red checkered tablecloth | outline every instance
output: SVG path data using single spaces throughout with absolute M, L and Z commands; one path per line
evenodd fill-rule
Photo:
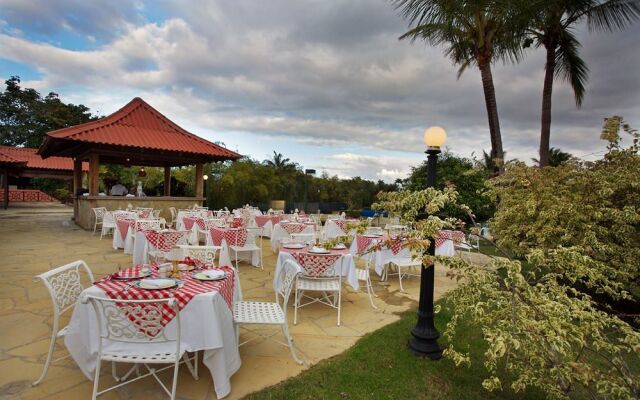
M 129 228 L 134 226 L 135 222 L 135 219 L 125 218 L 118 218 L 117 220 L 116 218 L 116 223 L 121 236 L 123 240 L 125 240 L 128 232 Z
M 360 254 L 364 253 L 374 240 L 379 240 L 379 239 L 362 235 L 356 235 L 357 252 Z
M 178 310 L 182 310 L 196 295 L 213 291 L 220 293 L 231 310 L 233 309 L 233 294 L 235 282 L 234 272 L 232 268 L 224 266 L 219 268 L 225 271 L 227 275 L 224 279 L 213 281 L 200 281 L 192 277 L 190 272 L 183 273 L 180 286 L 177 288 L 172 288 L 156 290 L 147 290 L 138 288 L 132 285 L 131 281 L 114 280 L 109 276 L 95 283 L 109 298 L 123 300 L 145 300 L 175 298 L 177 302 Z M 172 308 L 165 304 L 163 307 L 163 316 L 161 323 L 164 327 L 177 315 Z M 152 265 L 152 277 L 158 277 L 157 265 Z M 131 316 L 130 319 L 134 324 L 140 318 Z M 140 266 L 136 266 L 132 268 L 140 268 Z
M 136 211 L 137 214 L 140 219 L 145 219 L 150 217 L 151 213 L 151 211 L 149 210 L 139 210 L 141 211 Z
M 444 230 L 440 230 L 438 239 L 436 237 L 436 247 L 440 247 L 444 244 L 446 240 L 451 240 L 455 243 L 462 243 L 466 242 L 466 240 L 464 232 L 458 231 Z
M 241 217 L 233 217 L 232 222 L 231 220 L 230 226 L 233 228 L 240 228 L 245 226 L 245 222 L 243 218 Z
M 342 257 L 342 254 L 337 254 L 333 253 L 324 255 L 314 254 L 306 252 L 297 252 L 292 255 L 302 267 L 304 269 L 305 275 L 313 277 L 319 277 L 325 275 L 326 271 L 332 268 L 335 263 Z
M 263 227 L 268 221 L 272 221 L 273 226 L 274 225 L 281 221 L 281 217 L 277 216 L 265 215 L 255 216 L 256 225 L 257 223 L 258 227 Z
M 183 223 L 185 227 L 187 230 L 191 230 L 195 222 L 199 228 L 204 230 L 206 226 L 206 222 L 203 218 L 199 217 L 191 216 L 186 216 L 184 217 L 183 218 Z
M 239 246 L 241 247 L 245 245 L 247 240 L 248 232 L 246 229 L 228 229 L 217 227 L 211 227 L 210 232 L 211 238 L 214 246 L 220 246 L 223 239 L 227 242 L 227 245 L 232 246 Z
M 391 239 L 387 245 L 387 247 L 391 250 L 394 255 L 396 255 L 403 249 L 404 245 L 403 240 L 399 239 Z
M 187 231 L 166 231 L 162 232 L 147 230 L 143 231 L 146 238 L 150 245 L 159 250 L 165 252 L 171 251 L 178 243 L 186 237 L 190 233 Z
M 306 224 L 298 223 L 289 223 L 285 224 L 280 224 L 280 225 L 284 231 L 285 230 L 288 234 L 300 233 L 304 231 L 307 226 Z
M 360 221 L 354 219 L 350 219 L 348 220 L 333 220 L 334 223 L 341 229 L 346 232 L 345 229 L 348 223 L 349 224 L 356 224 Z

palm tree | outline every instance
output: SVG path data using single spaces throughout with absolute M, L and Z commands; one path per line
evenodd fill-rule
M 581 45 L 573 32 L 576 25 L 586 20 L 588 27 L 591 31 L 611 31 L 624 28 L 640 17 L 640 0 L 542 0 L 532 3 L 531 19 L 528 31 L 536 47 L 544 46 L 546 53 L 545 75 L 543 88 L 541 120 L 541 130 L 539 154 L 541 167 L 549 165 L 549 161 L 552 94 L 554 78 L 559 78 L 569 82 L 574 92 L 576 106 L 580 107 L 584 96 L 588 73 L 588 68 L 580 56 L 579 52 Z
M 268 166 L 272 167 L 278 171 L 291 171 L 296 169 L 297 165 L 288 158 L 284 158 L 283 154 L 273 151 L 273 158 L 264 160 L 263 163 Z
M 551 147 L 549 150 L 549 155 L 548 166 L 555 167 L 562 165 L 573 159 L 574 159 L 573 155 L 569 153 L 563 151 L 558 148 Z M 532 161 L 541 166 L 539 160 L 535 158 L 532 158 Z
M 414 40 L 421 39 L 433 45 L 445 45 L 445 55 L 451 58 L 454 64 L 459 65 L 458 78 L 469 65 L 476 65 L 480 70 L 485 100 L 491 140 L 491 156 L 498 165 L 502 165 L 504 158 L 496 98 L 491 69 L 491 64 L 498 60 L 509 61 L 518 60 L 521 54 L 524 29 L 516 25 L 517 19 L 512 17 L 516 14 L 517 2 L 501 0 L 391 0 L 394 5 L 409 22 L 410 30 L 399 38 Z

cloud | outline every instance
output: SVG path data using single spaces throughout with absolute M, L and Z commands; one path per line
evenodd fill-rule
M 449 133 L 448 148 L 461 155 L 478 154 L 490 147 L 483 93 L 478 71 L 471 68 L 457 81 L 456 70 L 440 49 L 396 40 L 407 26 L 386 1 L 350 0 L 328 2 L 311 0 L 258 2 L 247 0 L 207 2 L 194 7 L 185 1 L 136 2 L 102 3 L 74 8 L 77 2 L 67 0 L 58 7 L 42 5 L 41 9 L 15 1 L 2 0 L 6 10 L 0 16 L 8 21 L 0 36 L 0 57 L 37 68 L 43 78 L 28 83 L 41 90 L 54 90 L 108 114 L 134 96 L 141 96 L 166 113 L 201 132 L 249 132 L 258 139 L 286 140 L 305 145 L 335 148 L 336 155 L 355 154 L 343 148 L 356 145 L 374 154 L 404 152 L 411 161 L 422 151 L 421 132 L 430 125 L 443 125 Z M 639 25 L 624 32 L 610 35 L 589 35 L 583 28 L 577 33 L 585 46 L 582 53 L 591 71 L 587 94 L 581 109 L 577 110 L 568 84 L 558 81 L 554 88 L 552 145 L 579 155 L 601 150 L 598 134 L 603 117 L 621 113 L 633 126 L 640 126 L 640 81 L 636 67 L 640 64 Z M 493 67 L 504 145 L 510 158 L 530 159 L 537 156 L 544 58 L 542 51 L 532 51 L 522 64 Z M 379 167 L 370 177 L 386 176 L 389 181 L 409 165 L 390 156 L 383 166 L 378 157 L 343 160 L 342 175 Z M 69 30 L 100 39 L 85 51 L 29 39 L 30 31 L 58 32 Z M 144 14 L 152 8 L 168 18 L 155 21 Z

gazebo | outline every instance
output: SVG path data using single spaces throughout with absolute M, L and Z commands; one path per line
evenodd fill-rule
M 112 209 L 125 208 L 129 205 L 162 208 L 166 214 L 169 207 L 184 208 L 197 204 L 202 204 L 203 196 L 203 164 L 216 161 L 237 160 L 241 155 L 199 137 L 183 129 L 140 98 L 136 97 L 126 105 L 112 114 L 97 120 L 47 133 L 38 151 L 44 159 L 52 156 L 69 157 L 74 159 L 74 212 L 76 223 L 85 229 L 89 228 L 91 217 L 91 208 L 102 206 Z M 99 195 L 99 167 L 101 163 L 110 164 L 164 167 L 164 197 L 131 197 Z M 171 197 L 171 167 L 195 165 L 195 197 Z M 84 160 L 89 161 L 88 186 L 88 195 L 82 193 L 82 174 L 81 165 Z
M 22 192 L 39 192 L 34 190 L 12 191 L 9 190 L 9 177 L 24 178 L 45 178 L 60 179 L 69 181 L 72 180 L 74 167 L 71 159 L 60 157 L 51 157 L 45 160 L 41 156 L 37 154 L 38 149 L 21 147 L 5 146 L 0 146 L 0 169 L 2 173 L 3 201 L 3 208 L 7 208 L 11 197 Z M 88 164 L 83 162 L 82 171 L 88 171 Z

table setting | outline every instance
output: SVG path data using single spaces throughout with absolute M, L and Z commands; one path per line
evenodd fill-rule
M 203 362 L 212 376 L 217 397 L 225 397 L 231 391 L 230 378 L 241 366 L 232 314 L 233 303 L 242 297 L 234 269 L 227 266 L 217 267 L 186 258 L 163 264 L 139 264 L 106 276 L 84 290 L 80 297 L 89 295 L 114 299 L 158 299 L 175 298 L 181 321 L 180 330 L 181 347 L 190 352 L 204 350 Z M 73 358 L 87 377 L 92 381 L 98 352 L 97 321 L 91 306 L 79 301 L 74 308 L 65 340 L 65 344 Z M 163 308 L 161 322 L 168 337 L 177 337 L 174 310 L 168 306 Z M 105 340 L 103 350 L 118 353 L 127 353 L 135 343 L 125 343 L 113 340 Z M 144 329 L 144 317 L 136 314 L 129 318 L 134 329 Z M 167 351 L 165 343 L 153 343 L 149 351 L 159 352 Z
M 277 252 L 281 242 L 290 238 L 292 234 L 302 233 L 309 234 L 315 234 L 316 227 L 315 224 L 311 223 L 310 224 L 293 222 L 283 221 L 279 221 L 274 227 L 271 235 L 270 240 L 271 247 L 274 253 Z
M 353 256 L 350 253 L 348 248 L 343 244 L 338 244 L 331 248 L 327 249 L 320 245 L 295 242 L 283 243 L 278 256 L 274 276 L 274 288 L 278 288 L 281 282 L 280 276 L 284 263 L 289 259 L 293 259 L 299 264 L 303 263 L 308 266 L 312 264 L 319 275 L 330 268 L 334 268 L 335 273 L 342 275 L 345 281 L 356 291 L 360 288 L 356 273 L 356 267 Z

